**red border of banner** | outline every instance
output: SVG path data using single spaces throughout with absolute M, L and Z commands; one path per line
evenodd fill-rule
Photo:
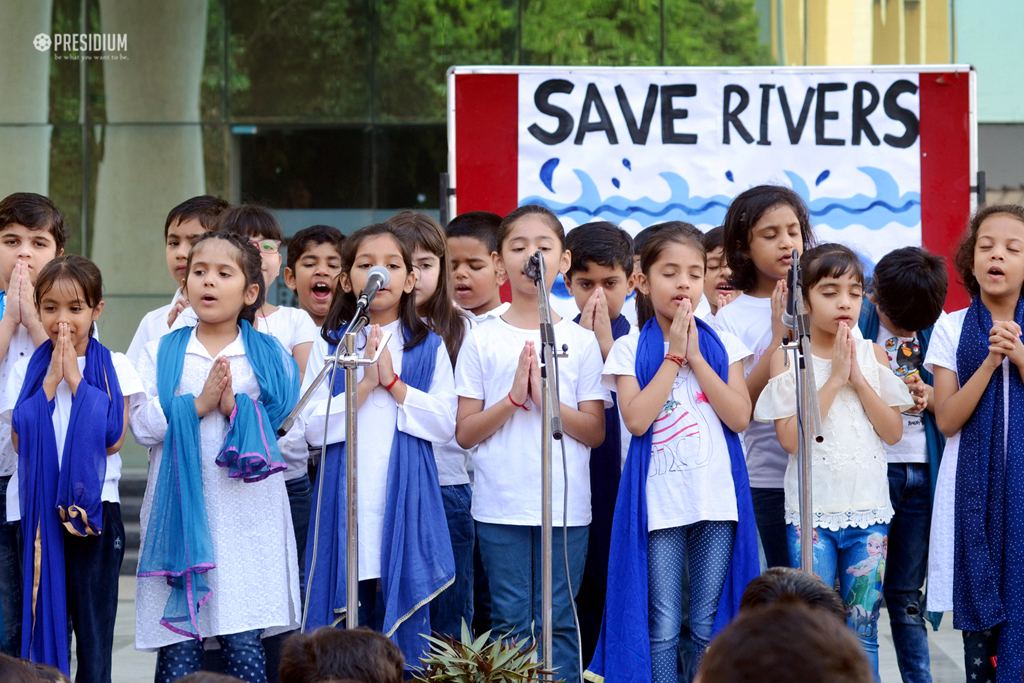
M 956 310 L 969 305 L 969 298 L 964 289 L 957 284 L 953 260 L 958 242 L 969 220 L 971 207 L 970 120 L 970 72 L 943 73 L 925 73 L 919 75 L 922 233 L 923 246 L 933 253 L 946 256 L 950 283 L 945 310 Z
M 518 74 L 455 74 L 456 199 L 457 213 L 481 210 L 504 215 L 517 207 L 518 177 Z

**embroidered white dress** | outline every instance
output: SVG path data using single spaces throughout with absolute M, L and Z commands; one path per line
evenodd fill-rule
M 197 616 L 203 638 L 265 628 L 264 637 L 297 628 L 300 614 L 297 552 L 284 479 L 279 473 L 253 484 L 230 478 L 215 461 L 229 423 L 226 417 L 216 410 L 201 418 L 202 479 L 216 567 L 206 574 L 212 594 Z M 149 520 L 167 425 L 157 394 L 156 358 L 159 340 L 145 345 L 137 366 L 148 399 L 130 407 L 130 426 L 139 445 L 151 447 L 150 473 L 141 513 L 142 549 L 150 532 Z M 164 577 L 144 577 L 136 580 L 136 649 L 151 650 L 188 639 L 159 624 L 170 590 Z M 187 346 L 182 378 L 176 394 L 200 394 L 214 361 L 193 331 Z M 259 398 L 259 387 L 239 336 L 219 354 L 229 359 L 234 392 Z
M 865 528 L 876 523 L 889 523 L 893 514 L 889 493 L 885 444 L 875 431 L 852 384 L 848 383 L 837 393 L 828 413 L 822 420 L 823 443 L 813 445 L 812 477 L 813 525 L 835 531 L 849 527 Z M 857 360 L 864 376 L 886 404 L 904 410 L 914 405 L 905 383 L 893 374 L 888 365 L 880 365 L 875 356 L 873 342 L 861 339 L 856 342 Z M 786 372 L 771 379 L 757 402 L 754 413 L 754 420 L 767 422 L 795 415 L 795 376 L 791 363 Z M 787 524 L 799 524 L 798 456 L 790 454 L 784 480 L 786 519 Z M 831 360 L 813 356 L 815 379 L 820 390 L 831 374 Z

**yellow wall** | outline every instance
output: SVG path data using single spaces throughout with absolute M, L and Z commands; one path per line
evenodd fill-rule
M 949 38 L 949 0 L 778 0 L 771 3 L 771 25 L 773 29 L 772 50 L 781 65 L 850 65 L 948 63 L 952 60 Z

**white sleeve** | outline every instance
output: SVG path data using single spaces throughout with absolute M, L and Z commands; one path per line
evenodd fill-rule
M 0 420 L 8 424 L 12 424 L 12 415 L 25 380 L 29 358 L 24 358 L 16 362 L 12 368 L 5 391 L 0 399 Z
M 405 402 L 399 405 L 397 426 L 400 431 L 432 443 L 444 444 L 452 440 L 455 434 L 457 404 L 454 377 L 446 347 L 443 343 L 438 348 L 434 371 L 428 393 L 407 386 Z
M 729 365 L 742 361 L 753 354 L 740 339 L 731 333 L 726 331 L 719 331 L 718 333 L 727 354 Z
M 480 351 L 477 343 L 478 331 L 483 328 L 478 327 L 468 333 L 459 352 L 455 373 L 455 386 L 457 397 L 485 400 L 485 385 L 481 366 Z
M 638 335 L 632 334 L 616 339 L 604 365 L 602 376 L 602 385 L 610 391 L 617 391 L 617 376 L 635 376 L 635 357 Z
M 320 336 L 320 330 L 307 312 L 301 309 L 295 308 L 294 319 L 294 333 L 293 337 L 294 345 L 306 343 L 315 343 Z
M 155 358 L 158 347 L 158 343 L 151 343 L 144 346 L 137 365 L 137 372 L 146 396 L 132 402 L 129 407 L 129 425 L 137 443 L 145 447 L 153 447 L 163 443 L 167 428 L 167 421 L 160 403 L 157 388 L 157 372 Z
M 129 404 L 136 401 L 144 401 L 146 398 L 146 392 L 141 380 L 136 370 L 125 354 L 117 353 L 111 353 L 112 360 L 122 394 L 125 398 L 129 399 Z
M 580 358 L 579 373 L 579 380 L 576 395 L 577 405 L 585 401 L 599 400 L 603 402 L 606 409 L 612 407 L 611 392 L 602 385 L 602 375 L 604 363 L 597 337 L 589 334 Z
M 957 367 L 956 358 L 956 351 L 959 340 L 958 330 L 954 329 L 955 322 L 962 322 L 962 317 L 954 314 L 940 318 L 933 330 L 924 364 L 925 369 L 934 373 L 934 367 L 942 367 L 956 372 Z
M 305 437 L 307 442 L 318 449 L 323 443 L 326 409 L 330 380 L 329 375 L 317 388 L 301 413 L 302 421 L 305 425 Z M 301 387 L 301 395 L 305 396 L 317 375 L 324 367 L 328 350 L 326 342 L 321 339 L 314 343 L 309 356 Z M 332 424 L 345 424 L 345 397 L 343 393 L 331 400 L 331 416 L 340 416 L 341 420 L 332 420 Z M 343 434 L 341 440 L 345 440 Z

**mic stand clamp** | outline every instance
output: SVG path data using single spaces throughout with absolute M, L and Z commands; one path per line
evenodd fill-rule
M 327 400 L 321 458 L 326 456 L 335 374 L 338 367 L 345 369 L 346 426 L 346 629 L 358 628 L 358 546 L 357 453 L 358 391 L 356 373 L 357 368 L 375 364 L 390 339 L 391 332 L 385 333 L 378 346 L 373 358 L 363 358 L 355 352 L 355 336 L 368 322 L 367 316 L 361 315 L 354 318 L 342 334 L 334 354 L 326 359 L 324 367 L 289 418 L 293 418 L 308 402 L 319 385 L 329 376 L 330 380 Z M 318 479 L 317 507 L 313 523 L 319 525 L 322 497 L 323 479 L 321 475 Z M 319 533 L 315 533 L 308 585 L 316 569 Z M 302 612 L 302 631 L 306 632 L 306 618 L 308 614 L 309 591 Z
M 793 308 L 784 315 L 785 325 L 795 332 L 795 337 L 791 342 L 788 335 L 782 346 L 786 353 L 786 364 L 790 364 L 791 356 L 795 376 L 798 437 L 798 458 L 800 545 L 801 570 L 813 573 L 813 535 L 812 442 L 819 443 L 823 441 L 820 409 L 812 355 L 809 320 L 807 315 L 800 286 L 801 278 L 798 253 L 794 250 L 792 260 L 789 299 Z

